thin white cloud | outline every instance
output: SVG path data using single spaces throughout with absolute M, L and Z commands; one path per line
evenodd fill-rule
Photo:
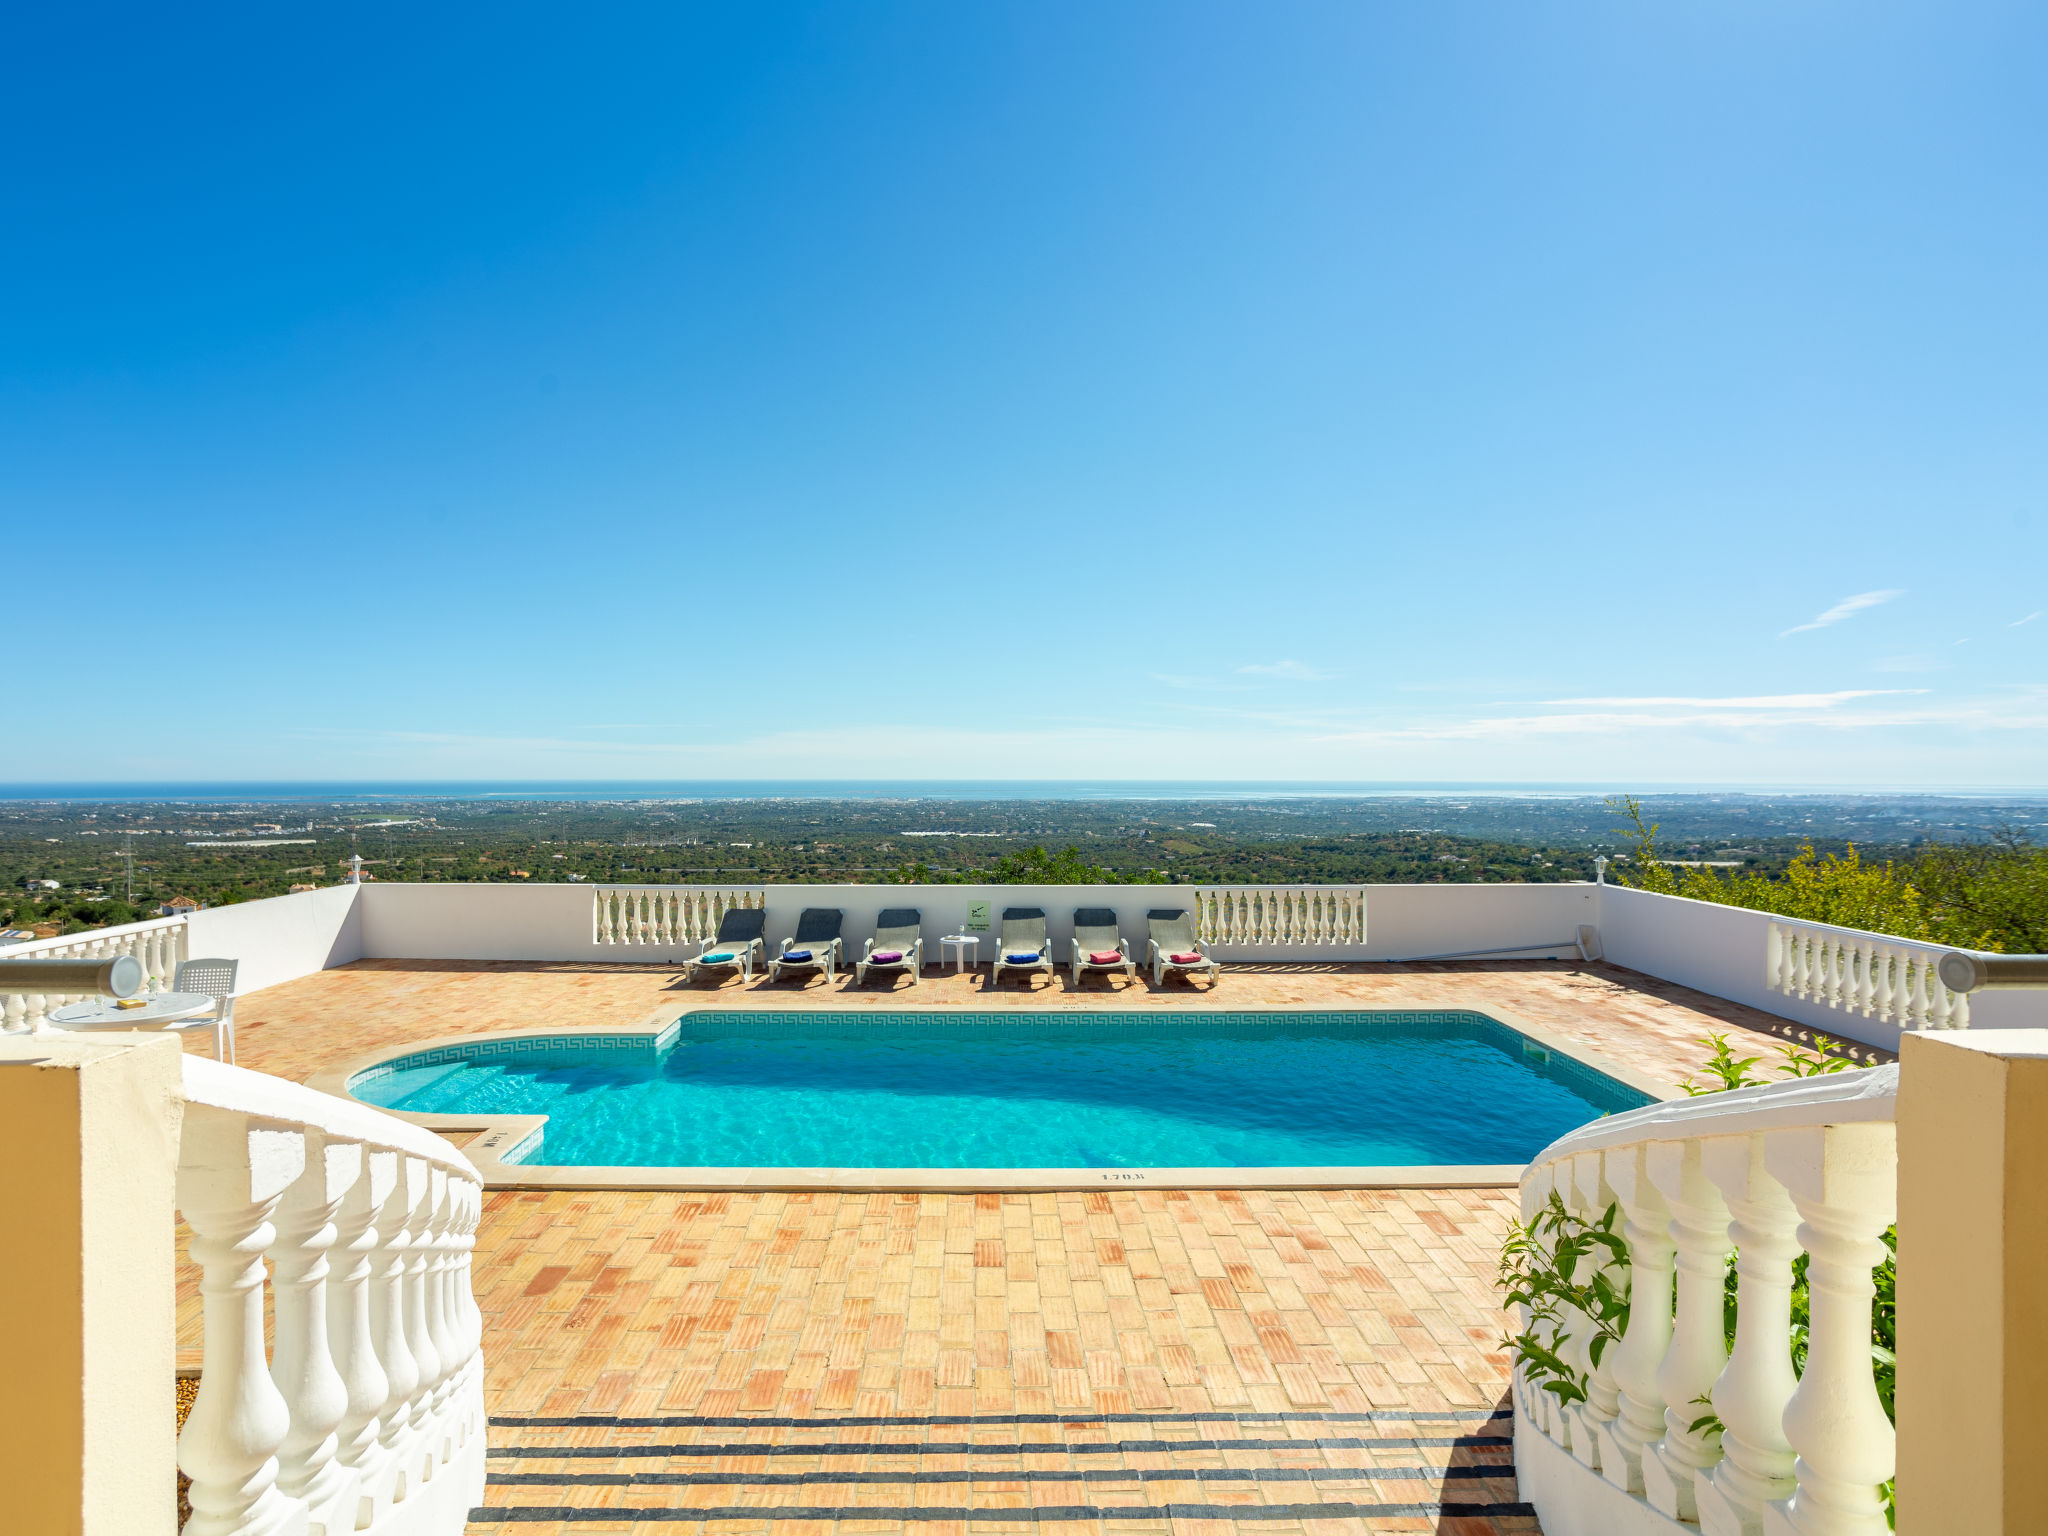
M 1904 595 L 1904 589 L 1883 589 L 1854 595 L 1843 599 L 1808 623 L 1798 625 L 1781 632 L 1780 638 L 1799 633 L 1830 627 L 1843 621 L 1866 609 L 1880 605 Z
M 1318 742 L 1389 743 L 1424 741 L 1534 741 L 1549 738 L 1629 736 L 1702 730 L 1718 735 L 1733 731 L 1759 742 L 1775 739 L 1776 733 L 1791 727 L 1818 727 L 1834 733 L 1883 729 L 1936 727 L 2003 731 L 2048 729 L 2048 715 L 2037 708 L 2028 712 L 1978 705 L 1858 712 L 1821 709 L 1800 711 L 1621 712 L 1615 711 L 1473 719 L 1407 727 L 1340 732 L 1315 738 Z
M 1545 701 L 1546 706 L 1592 706 L 1634 708 L 1663 707 L 1689 707 L 1711 709 L 1784 709 L 1789 710 L 1827 708 L 1852 700 L 1898 694 L 1925 693 L 1925 689 L 1886 689 L 1882 690 L 1844 690 L 1828 693 L 1717 697 L 1669 696 L 1571 698 Z
M 2018 627 L 2032 622 L 2042 617 L 2044 612 L 2048 612 L 2048 610 L 2038 610 L 2012 623 L 2009 627 Z
M 1256 663 L 1239 666 L 1234 671 L 1239 675 L 1261 676 L 1300 681 L 1326 681 L 1334 679 L 1338 674 L 1312 667 L 1298 660 L 1284 659 L 1271 663 Z

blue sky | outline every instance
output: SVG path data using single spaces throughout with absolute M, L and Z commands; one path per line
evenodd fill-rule
M 122 10 L 17 7 L 0 26 L 0 555 L 15 621 L 0 779 L 468 777 L 1118 777 L 1980 785 L 2048 783 L 2048 181 L 2048 10 L 2015 5 L 1033 4 Z

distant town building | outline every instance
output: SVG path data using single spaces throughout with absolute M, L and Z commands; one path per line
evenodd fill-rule
M 294 883 L 289 888 L 289 893 L 293 894 L 316 891 L 320 887 L 309 883 Z
M 25 890 L 34 891 L 40 890 L 55 891 L 61 889 L 60 882 L 52 879 L 28 878 L 23 881 Z
M 204 909 L 204 904 L 189 897 L 180 896 L 163 903 L 158 909 L 159 915 L 166 917 L 187 916 Z
M 33 930 L 20 928 L 0 929 L 0 947 L 28 942 L 37 937 Z

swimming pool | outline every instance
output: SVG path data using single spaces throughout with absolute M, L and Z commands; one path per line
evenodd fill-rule
M 502 1157 L 527 1166 L 1005 1169 L 1205 1168 L 1519 1164 L 1566 1131 L 1599 1116 L 1651 1103 L 1649 1096 L 1474 1011 L 1022 1013 L 726 1010 L 688 1013 L 659 1034 L 598 1038 L 544 1034 L 447 1045 L 386 1061 L 348 1079 L 349 1092 L 371 1104 L 404 1112 L 465 1116 L 546 1115 L 545 1131 Z

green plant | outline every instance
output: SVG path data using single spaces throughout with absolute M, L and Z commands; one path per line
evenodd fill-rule
M 1627 1245 L 1615 1228 L 1620 1213 L 1613 1203 L 1593 1222 L 1571 1212 L 1554 1190 L 1545 1208 L 1527 1223 L 1511 1223 L 1497 1273 L 1508 1304 L 1527 1307 L 1530 1316 L 1522 1332 L 1505 1341 L 1515 1350 L 1528 1378 L 1566 1403 L 1585 1401 L 1586 1375 L 1569 1364 L 1560 1353 L 1572 1337 L 1564 1331 L 1572 1311 L 1584 1316 L 1592 1331 L 1585 1344 L 1590 1362 L 1597 1368 L 1608 1345 L 1623 1337 L 1628 1315 L 1628 1296 L 1614 1284 L 1610 1267 L 1627 1264 Z
M 1676 865 L 1661 858 L 1656 844 L 1660 823 L 1646 822 L 1638 799 L 1625 795 L 1608 799 L 1608 810 L 1621 821 L 1620 836 L 1630 845 L 1629 868 L 1616 874 L 1624 885 L 1657 893 L 1768 912 L 1785 917 L 1979 950 L 2004 950 L 2014 938 L 2048 940 L 2048 850 L 2030 848 L 2017 834 L 2000 844 L 1938 847 L 1910 866 L 1865 864 L 1853 845 L 1842 855 L 1820 855 L 1809 843 L 1789 864 L 1781 881 L 1754 870 L 1722 871 L 1700 865 Z
M 1697 1082 L 1689 1076 L 1678 1084 L 1688 1095 L 1695 1096 L 1767 1084 L 1771 1079 L 1752 1075 L 1749 1071 L 1762 1057 L 1737 1058 L 1725 1035 L 1711 1034 L 1700 1043 L 1712 1046 L 1712 1054 L 1702 1069 L 1709 1081 Z M 1821 1033 L 1814 1036 L 1815 1051 L 1807 1051 L 1795 1045 L 1779 1047 L 1778 1078 L 1800 1078 L 1834 1074 L 1858 1065 L 1848 1057 L 1832 1054 L 1831 1049 L 1843 1043 Z

